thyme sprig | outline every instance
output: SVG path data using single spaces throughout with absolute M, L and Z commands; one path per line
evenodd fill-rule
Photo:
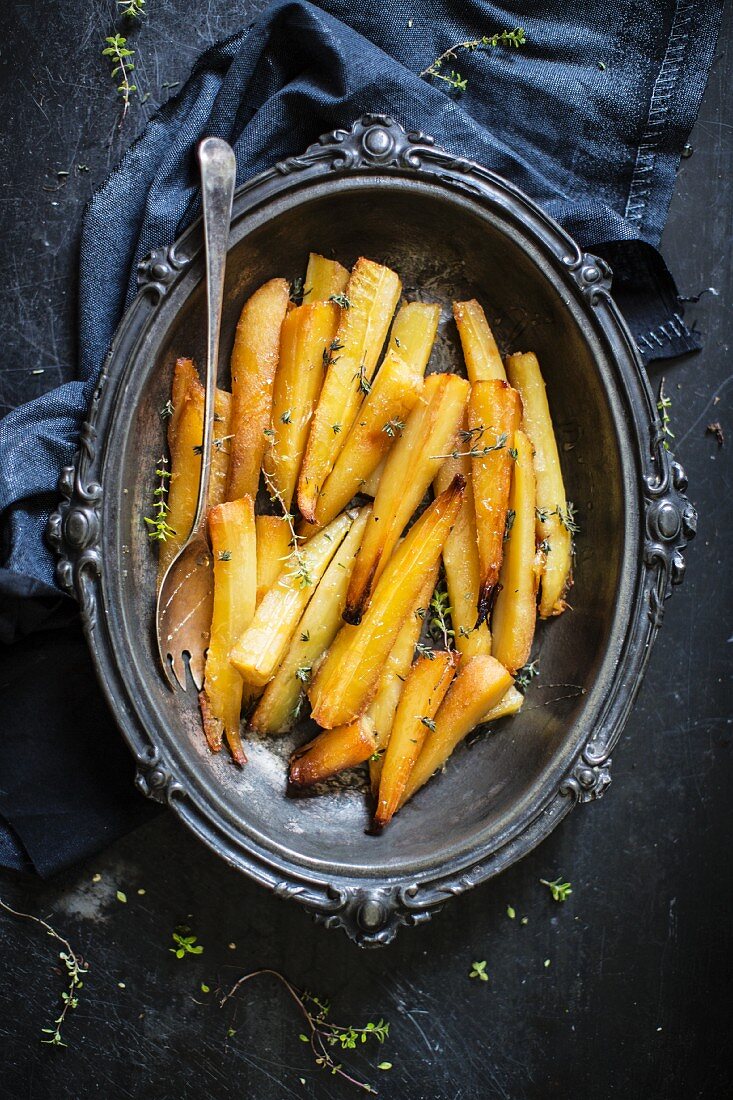
M 537 659 L 519 669 L 515 676 L 514 686 L 524 695 L 531 681 L 540 674 L 539 660 Z
M 457 449 L 447 454 L 429 456 L 432 459 L 443 459 L 465 457 L 475 458 L 476 457 L 482 457 L 505 447 L 507 442 L 507 433 L 502 433 L 496 437 L 496 443 L 482 447 L 472 446 L 468 451 L 462 451 Z
M 450 649 L 455 633 L 449 624 L 449 617 L 452 613 L 447 590 L 439 586 L 433 594 L 429 607 L 430 614 L 429 631 L 433 640 L 442 641 L 445 649 Z
M 290 283 L 290 301 L 294 304 L 298 306 L 302 304 L 304 299 L 311 293 L 312 288 L 305 288 L 303 277 L 297 277 Z
M 556 880 L 550 881 L 543 879 L 539 880 L 541 884 L 549 888 L 553 898 L 557 902 L 564 902 L 572 892 L 572 887 L 570 882 L 562 882 L 560 875 Z
M 76 953 L 69 942 L 63 937 L 48 923 L 39 917 L 16 910 L 0 899 L 0 908 L 12 915 L 39 925 L 64 948 L 59 954 L 59 958 L 64 965 L 66 973 L 67 987 L 61 994 L 62 1007 L 59 1015 L 53 1022 L 53 1027 L 41 1028 L 42 1034 L 49 1036 L 40 1041 L 46 1044 L 62 1047 L 67 1046 L 62 1037 L 62 1031 L 68 1012 L 78 1007 L 78 993 L 83 987 L 82 975 L 88 973 L 88 968 L 81 956 Z
M 381 430 L 387 434 L 389 438 L 394 438 L 399 434 L 401 434 L 405 427 L 405 422 L 398 418 L 392 418 L 384 424 Z
M 352 381 L 358 378 L 358 389 L 367 397 L 371 391 L 372 386 L 367 376 L 365 364 L 363 361 L 358 370 L 352 377 Z
M 511 31 L 504 30 L 491 36 L 482 36 L 471 40 L 467 40 L 456 43 L 447 49 L 418 75 L 424 79 L 437 79 L 448 85 L 451 91 L 461 93 L 466 91 L 468 81 L 460 73 L 453 69 L 446 75 L 444 68 L 445 62 L 457 60 L 459 51 L 471 52 L 504 46 L 518 48 L 526 43 L 526 37 L 524 31 L 520 26 Z
M 670 445 L 669 440 L 674 440 L 675 436 L 670 427 L 671 420 L 670 411 L 672 404 L 671 398 L 665 393 L 665 379 L 662 378 L 659 389 L 657 408 L 661 415 L 662 444 L 665 450 L 670 450 Z
M 175 955 L 177 959 L 182 959 L 187 955 L 199 955 L 203 953 L 204 949 L 202 945 L 197 944 L 197 936 L 190 934 L 191 930 L 187 927 L 180 927 L 171 934 L 175 945 L 168 950 Z
M 347 310 L 351 308 L 351 304 L 350 300 L 345 293 L 334 294 L 329 296 L 328 301 L 337 305 L 341 308 Z
M 147 17 L 146 6 L 146 0 L 117 0 L 117 4 L 119 8 L 123 9 L 120 13 L 121 18 L 134 19 L 142 20 Z
M 245 982 L 263 975 L 270 975 L 283 985 L 303 1015 L 307 1030 L 299 1034 L 301 1041 L 310 1044 L 317 1066 L 338 1076 L 365 1092 L 376 1095 L 377 1090 L 371 1085 L 352 1076 L 333 1056 L 333 1050 L 352 1050 L 372 1038 L 382 1045 L 389 1036 L 389 1024 L 381 1018 L 375 1022 L 371 1021 L 362 1027 L 344 1026 L 338 1025 L 329 1020 L 330 1005 L 307 991 L 301 991 L 279 972 L 267 967 L 244 975 L 234 985 L 220 1000 L 220 1008 L 235 995 Z M 392 1064 L 384 1062 L 378 1068 L 389 1068 Z
M 296 579 L 300 588 L 304 588 L 314 584 L 309 561 L 300 548 L 298 543 L 306 537 L 297 534 L 294 523 L 295 517 L 286 505 L 282 494 L 276 485 L 271 475 L 263 468 L 263 474 L 268 491 L 272 499 L 276 500 L 283 512 L 283 517 L 288 524 L 291 536 L 290 544 L 293 548 L 291 556 L 295 559 L 295 568 L 289 576 Z
M 164 542 L 171 537 L 175 537 L 176 533 L 166 521 L 169 513 L 168 494 L 168 483 L 171 477 L 171 473 L 167 468 L 168 460 L 165 456 L 161 456 L 158 466 L 155 471 L 159 478 L 159 483 L 153 492 L 153 506 L 154 515 L 150 517 L 144 517 L 144 523 L 149 526 L 148 537 L 154 541 Z
M 117 34 L 105 38 L 106 45 L 102 52 L 102 56 L 109 58 L 112 66 L 110 77 L 117 82 L 116 89 L 122 100 L 123 106 L 118 126 L 121 129 L 129 109 L 131 94 L 137 90 L 137 86 L 131 81 L 131 74 L 135 67 L 133 59 L 135 51 L 127 46 L 127 37 Z

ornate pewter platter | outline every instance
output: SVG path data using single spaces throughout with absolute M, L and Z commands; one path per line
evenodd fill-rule
M 367 834 L 366 799 L 338 784 L 316 797 L 288 798 L 285 781 L 288 750 L 307 736 L 303 726 L 293 738 L 245 741 L 250 763 L 242 771 L 206 750 L 193 692 L 172 694 L 158 669 L 153 630 L 155 559 L 141 518 L 148 512 L 163 435 L 158 413 L 168 396 L 173 363 L 182 353 L 203 360 L 204 320 L 200 224 L 195 224 L 176 243 L 151 255 L 139 268 L 140 291 L 119 328 L 81 436 L 76 463 L 61 475 L 62 502 L 50 520 L 50 537 L 59 554 L 59 578 L 77 597 L 101 684 L 136 761 L 138 787 L 147 795 L 171 806 L 196 834 L 229 862 L 281 897 L 297 900 L 329 927 L 341 927 L 362 946 L 388 943 L 401 925 L 420 923 L 450 899 L 500 871 L 539 843 L 576 803 L 593 801 L 609 786 L 611 755 L 633 703 L 672 587 L 683 577 L 682 551 L 695 532 L 695 511 L 685 497 L 685 474 L 665 449 L 655 402 L 636 348 L 610 296 L 610 272 L 603 262 L 587 254 L 517 188 L 480 166 L 448 154 L 425 135 L 406 132 L 390 118 L 373 115 L 323 137 L 301 156 L 290 158 L 241 186 L 235 197 L 222 331 L 222 383 L 238 313 L 244 298 L 269 277 L 301 275 L 310 248 L 333 254 L 349 265 L 361 254 L 397 267 L 408 296 L 424 296 L 445 306 L 431 369 L 459 369 L 450 299 L 479 296 L 505 350 L 536 350 L 542 364 L 563 454 L 566 483 L 580 520 L 571 613 L 540 627 L 536 644 L 542 670 L 520 715 L 456 751 L 443 776 L 429 784 L 379 838 Z

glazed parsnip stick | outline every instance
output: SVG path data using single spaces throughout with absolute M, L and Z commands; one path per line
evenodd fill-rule
M 426 609 L 430 603 L 438 577 L 439 563 L 435 565 L 427 575 L 413 607 L 402 625 L 382 671 L 376 693 L 366 712 L 374 723 L 377 742 L 377 752 L 369 762 L 370 780 L 373 796 L 377 796 L 385 750 L 388 745 L 395 713 L 406 677 L 409 671 L 422 628 Z
M 308 522 L 314 522 L 317 497 L 341 450 L 346 437 L 357 415 L 365 389 L 371 383 L 376 367 L 401 290 L 400 280 L 392 270 L 361 257 L 352 270 L 346 292 L 348 307 L 343 309 L 326 375 L 312 422 L 298 484 L 298 502 L 302 514 Z
M 458 519 L 443 548 L 443 559 L 456 647 L 464 658 L 491 653 L 491 636 L 487 622 L 476 625 L 480 577 L 474 501 L 470 458 L 465 455 L 445 460 L 433 482 L 436 495 L 444 490 L 456 474 L 460 474 L 466 479 L 466 490 Z
M 231 650 L 230 659 L 246 681 L 256 685 L 263 685 L 271 679 L 284 655 L 300 619 L 328 565 L 353 522 L 353 516 L 347 513 L 340 516 L 330 525 L 292 553 L 275 584 L 265 595 L 256 610 L 252 621 Z
M 541 585 L 539 611 L 540 617 L 545 618 L 559 614 L 566 609 L 565 595 L 571 582 L 572 550 L 572 535 L 567 526 L 568 508 L 558 449 L 544 383 L 536 356 L 532 353 L 510 355 L 506 361 L 511 384 L 520 392 L 523 408 L 522 427 L 534 446 L 534 467 L 536 476 L 537 506 L 536 539 L 546 549 Z
M 491 611 L 501 563 L 513 459 L 511 451 L 513 437 L 521 418 L 521 403 L 518 393 L 505 382 L 498 380 L 476 382 L 472 387 L 468 408 L 468 429 L 472 436 L 463 450 L 470 452 L 472 459 L 472 480 L 474 497 L 480 573 L 480 582 L 477 623 L 485 621 Z
M 349 723 L 365 711 L 375 694 L 382 670 L 402 625 L 413 607 L 427 576 L 435 566 L 446 538 L 458 514 L 464 490 L 463 478 L 456 478 L 449 488 L 430 505 L 410 530 L 398 550 L 394 553 L 375 590 L 373 598 L 360 626 L 344 625 L 334 641 L 309 690 L 313 719 L 327 729 Z
M 386 356 L 370 392 L 366 397 L 342 450 L 318 497 L 315 513 L 315 521 L 318 526 L 323 526 L 342 510 L 362 487 L 395 441 L 400 437 L 410 413 L 419 399 L 423 386 L 422 374 L 416 371 L 398 355 L 390 351 Z
M 326 570 L 297 627 L 290 645 L 274 677 L 268 684 L 250 721 L 251 727 L 263 733 L 287 732 L 296 723 L 307 683 L 339 629 L 350 576 L 371 508 L 364 508 L 360 512 Z
M 287 314 L 281 327 L 279 361 L 275 378 L 270 425 L 263 460 L 264 469 L 281 495 L 285 507 L 290 508 L 295 490 L 312 417 L 324 379 L 324 357 L 328 356 L 339 322 L 340 308 L 332 302 L 315 302 L 296 307 Z
M 453 374 L 431 374 L 425 380 L 422 395 L 412 412 L 401 436 L 389 453 L 374 503 L 374 509 L 351 580 L 344 617 L 349 623 L 358 624 L 368 607 L 374 588 L 387 565 L 397 541 L 442 463 L 444 454 L 453 447 L 463 418 L 469 387 L 465 380 Z
M 513 444 L 517 456 L 514 462 L 507 518 L 504 555 L 499 576 L 498 592 L 492 617 L 493 655 L 513 674 L 528 661 L 535 629 L 536 616 L 535 525 L 536 494 L 532 444 L 524 432 L 516 431 Z
M 260 469 L 270 427 L 274 380 L 279 357 L 280 333 L 289 303 L 289 284 L 283 279 L 273 279 L 263 285 L 246 302 L 239 319 L 231 358 L 232 412 L 232 439 L 226 499 L 236 499 L 246 494 L 256 498 L 260 476 Z
M 390 821 L 398 806 L 429 729 L 435 725 L 434 718 L 449 688 L 458 667 L 460 655 L 454 651 L 440 650 L 430 657 L 421 655 L 408 672 L 394 718 L 392 729 L 384 759 L 374 820 L 375 827 L 380 830 Z
M 160 544 L 158 576 L 159 584 L 165 571 L 189 536 L 194 517 L 200 477 L 203 428 L 204 391 L 192 360 L 180 358 L 175 366 L 171 402 L 173 410 L 168 427 L 168 442 L 171 459 L 171 477 L 169 482 L 167 523 L 175 533 Z M 229 458 L 230 434 L 231 395 L 224 390 L 216 390 L 214 437 L 211 454 L 211 472 L 208 501 L 210 507 L 224 501 Z
M 469 659 L 462 665 L 435 717 L 435 729 L 429 732 L 400 801 L 400 807 L 414 795 L 446 761 L 459 743 L 498 703 L 512 685 L 512 678 L 505 668 L 492 656 L 480 655 Z
M 291 758 L 289 776 L 291 786 L 298 788 L 307 787 L 337 774 L 345 769 L 363 763 L 374 753 L 376 742 L 371 722 L 365 715 L 349 724 L 321 732 L 316 738 L 295 752 Z
M 282 516 L 260 514 L 255 517 L 257 537 L 257 604 L 259 604 L 264 595 L 276 582 L 290 554 L 292 535 L 286 519 Z
M 208 513 L 208 526 L 214 563 L 214 598 L 210 642 L 206 657 L 204 687 L 199 696 L 205 735 L 212 751 L 218 751 L 225 735 L 235 762 L 241 765 L 246 762 L 240 735 L 240 714 L 243 690 L 242 678 L 229 661 L 229 652 L 237 637 L 248 625 L 254 615 L 256 594 L 256 533 L 253 501 L 249 496 L 239 500 L 217 505 Z
M 331 297 L 340 295 L 345 292 L 349 278 L 349 271 L 337 261 L 322 256 L 316 253 L 310 253 L 303 288 L 304 288 L 303 301 L 309 304 L 328 301 Z
M 506 381 L 506 374 L 499 350 L 481 305 L 475 300 L 453 303 L 453 313 L 460 337 L 469 380 L 473 382 L 495 379 Z

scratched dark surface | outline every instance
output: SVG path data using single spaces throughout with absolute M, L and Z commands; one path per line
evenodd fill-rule
M 715 1098 L 733 1094 L 730 1045 L 731 911 L 731 608 L 729 568 L 733 376 L 730 372 L 731 316 L 731 60 L 719 50 L 692 143 L 694 154 L 683 162 L 663 249 L 687 296 L 709 289 L 688 311 L 706 338 L 704 353 L 665 367 L 677 448 L 702 515 L 700 534 L 688 555 L 688 579 L 672 601 L 642 690 L 614 760 L 612 789 L 602 802 L 576 810 L 542 847 L 504 875 L 456 902 L 425 927 L 401 932 L 394 946 L 360 953 L 342 934 L 319 929 L 297 908 L 272 899 L 212 856 L 169 815 L 163 815 L 78 870 L 46 885 L 3 878 L 2 896 L 19 907 L 48 917 L 91 963 L 81 1002 L 67 1028 L 67 1051 L 39 1046 L 39 1030 L 52 1019 L 62 985 L 51 940 L 36 928 L 0 914 L 0 1059 L 3 1097 L 63 1100 L 91 1095 L 138 1100 L 313 1097 L 325 1100 L 357 1095 L 348 1085 L 316 1070 L 299 1038 L 300 1022 L 281 990 L 265 978 L 250 986 L 234 1014 L 200 991 L 200 982 L 223 989 L 252 967 L 271 966 L 332 1000 L 335 1020 L 353 1024 L 384 1016 L 392 1025 L 389 1042 L 352 1062 L 386 1100 L 542 1100 L 559 1095 Z M 238 27 L 265 4 L 150 0 L 151 19 L 137 32 L 139 88 L 150 97 L 134 107 L 121 139 L 115 132 L 117 106 L 98 51 L 114 10 L 112 0 L 49 2 L 14 0 L 0 40 L 3 105 L 0 286 L 0 412 L 6 411 L 31 376 L 39 394 L 58 382 L 58 365 L 73 356 L 78 227 L 84 204 L 144 120 L 207 45 Z M 188 922 L 206 950 L 180 962 L 168 951 L 174 926 Z M 537 881 L 561 874 L 573 881 L 573 896 L 561 906 Z M 486 959 L 490 982 L 468 980 L 472 961 Z M 705 428 L 719 420 L 730 438 L 721 450 Z M 382 1058 L 393 1063 L 389 1072 L 374 1068 Z

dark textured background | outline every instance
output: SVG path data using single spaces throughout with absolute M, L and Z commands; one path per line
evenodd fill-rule
M 298 1036 L 302 1025 L 280 991 L 262 978 L 231 1015 L 199 992 L 200 981 L 225 987 L 250 967 L 273 966 L 333 1001 L 336 1020 L 359 1023 L 383 1015 L 392 1025 L 387 1047 L 370 1051 L 372 1064 L 387 1058 L 395 1068 L 383 1073 L 353 1061 L 387 1100 L 541 1100 L 579 1093 L 592 1098 L 720 1098 L 731 1094 L 730 1013 L 732 879 L 730 826 L 731 754 L 730 652 L 733 644 L 729 570 L 733 376 L 730 372 L 732 182 L 731 59 L 721 55 L 731 31 L 730 9 L 704 103 L 680 177 L 662 249 L 686 296 L 703 295 L 687 312 L 705 334 L 705 352 L 665 367 L 677 448 L 701 514 L 700 535 L 688 554 L 688 578 L 671 603 L 646 679 L 613 763 L 613 787 L 601 803 L 576 810 L 541 848 L 501 877 L 449 906 L 426 927 L 401 932 L 394 946 L 368 954 L 237 876 L 187 834 L 170 814 L 161 816 L 80 869 L 46 885 L 3 879 L 3 898 L 51 920 L 91 962 L 80 1006 L 68 1024 L 66 1052 L 38 1045 L 39 1031 L 53 1016 L 62 982 L 54 967 L 54 945 L 40 930 L 0 914 L 0 1054 L 2 1095 L 11 1098 L 226 1098 L 345 1097 L 359 1093 L 316 1070 Z M 77 233 L 84 204 L 139 127 L 209 43 L 237 28 L 265 4 L 150 0 L 151 18 L 134 36 L 139 50 L 138 85 L 148 101 L 134 107 L 121 137 L 115 130 L 117 108 L 99 48 L 113 15 L 113 0 L 17 1 L 0 41 L 0 86 L 3 91 L 0 287 L 0 414 L 14 404 L 17 379 L 35 378 L 38 394 L 57 383 L 57 364 L 74 354 Z M 206 951 L 180 962 L 168 952 L 171 930 L 183 920 L 191 925 Z M 562 874 L 574 883 L 569 902 L 555 905 L 537 879 Z M 473 959 L 487 959 L 489 984 L 467 979 Z M 722 451 L 704 429 L 718 419 L 730 437 Z M 507 904 L 530 921 L 508 920 Z

